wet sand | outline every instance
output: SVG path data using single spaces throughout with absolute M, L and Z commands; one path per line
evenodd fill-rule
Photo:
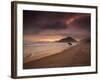
M 33 61 L 23 64 L 23 68 L 25 69 L 38 68 L 48 68 L 63 67 L 67 67 L 82 66 L 87 66 L 92 65 L 89 63 L 91 63 L 90 59 L 91 59 L 90 55 L 91 57 L 90 50 L 90 43 L 81 43 L 68 49 L 61 52 L 60 53 L 45 57 L 41 59 Z

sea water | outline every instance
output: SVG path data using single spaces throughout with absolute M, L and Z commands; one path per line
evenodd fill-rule
M 29 44 L 25 44 L 23 49 L 24 51 L 24 63 L 25 63 L 39 59 L 44 57 L 56 54 L 61 52 L 71 47 L 76 45 L 78 43 L 72 43 L 72 45 L 67 44 L 69 43 L 63 42 L 36 42 Z

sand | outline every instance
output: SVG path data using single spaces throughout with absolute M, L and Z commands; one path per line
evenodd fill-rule
M 90 66 L 91 64 L 91 59 L 90 61 L 91 57 L 90 50 L 91 52 L 90 47 L 90 43 L 88 43 L 84 42 L 86 43 L 82 42 L 78 44 L 77 45 L 70 48 L 61 52 L 60 53 L 45 57 L 41 59 L 29 62 L 24 64 L 23 67 L 24 69 L 39 68 L 48 68 L 63 67 L 68 67 L 83 66 Z

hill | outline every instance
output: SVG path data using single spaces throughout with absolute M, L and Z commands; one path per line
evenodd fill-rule
M 67 37 L 65 38 L 64 38 L 56 42 L 78 42 L 76 40 L 71 37 Z

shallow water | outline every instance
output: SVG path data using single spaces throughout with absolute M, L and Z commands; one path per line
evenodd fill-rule
M 60 52 L 64 51 L 64 50 L 69 48 L 75 45 L 76 45 L 76 43 L 72 43 L 72 45 L 67 44 L 69 43 L 57 42 L 53 43 L 47 42 L 35 42 L 35 43 L 24 45 L 24 63 L 35 60 L 48 56 L 59 53 Z

